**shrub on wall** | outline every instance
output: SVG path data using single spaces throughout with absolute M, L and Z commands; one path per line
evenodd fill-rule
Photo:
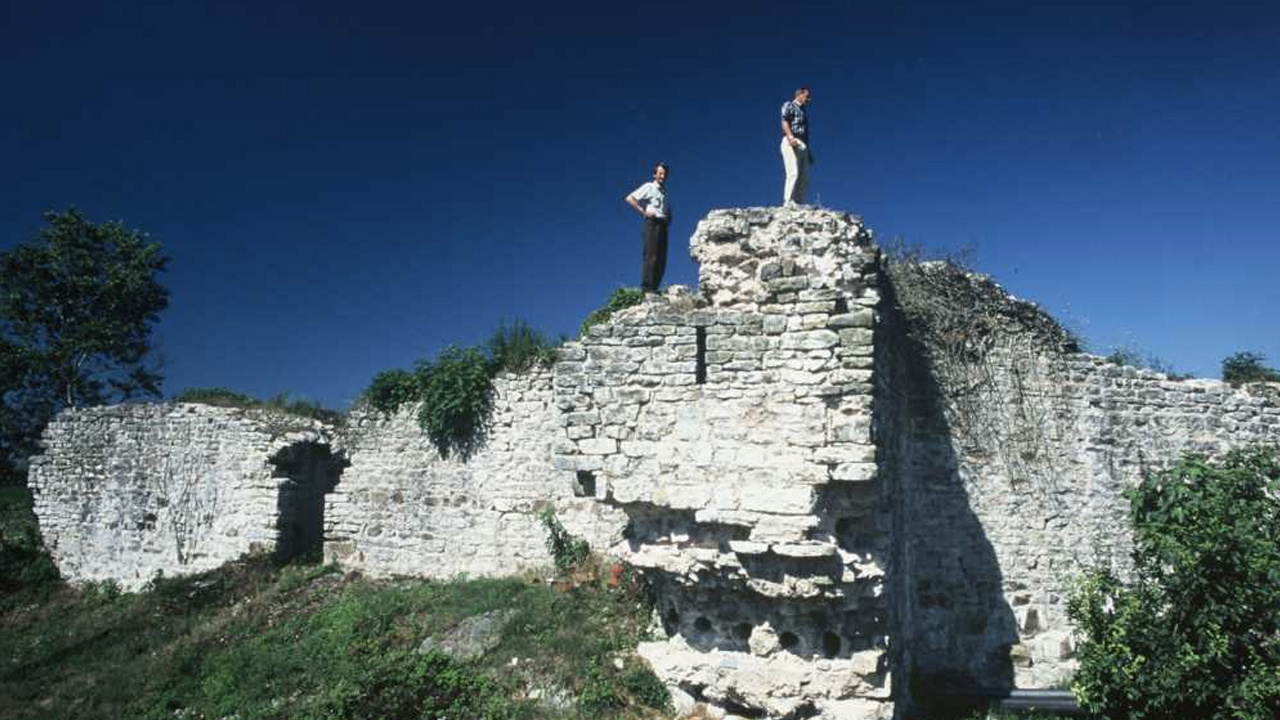
M 1266 358 L 1262 354 L 1251 352 L 1238 352 L 1222 360 L 1222 377 L 1224 381 L 1234 386 L 1252 382 L 1280 382 L 1280 372 L 1264 364 Z
M 522 372 L 537 366 L 549 367 L 554 362 L 556 354 L 556 345 L 551 342 L 540 332 L 534 329 L 522 320 L 517 320 L 509 325 L 501 323 L 485 345 L 495 372 L 500 371 Z
M 591 327 L 608 321 L 614 313 L 629 307 L 640 304 L 644 298 L 644 293 L 640 288 L 622 287 L 614 291 L 604 306 L 590 313 L 583 321 L 580 328 L 580 335 L 586 335 Z
M 488 357 L 478 348 L 462 348 L 450 345 L 442 351 L 433 363 L 419 365 L 421 407 L 418 414 L 419 424 L 444 456 L 454 450 L 468 451 L 481 434 L 492 405 L 492 367 Z
M 365 398 L 372 407 L 383 412 L 393 412 L 403 405 L 417 400 L 421 393 L 421 388 L 418 377 L 413 373 L 399 369 L 391 369 L 379 373 L 375 376 L 365 394 Z
M 1069 600 L 1068 613 L 1085 638 L 1079 647 L 1080 667 L 1071 686 L 1084 709 L 1100 716 L 1135 720 L 1180 719 L 1262 720 L 1280 717 L 1280 463 L 1275 450 L 1236 451 L 1217 463 L 1189 456 L 1169 471 L 1150 476 L 1128 493 L 1134 532 L 1134 577 L 1126 583 L 1105 569 L 1088 574 Z
M 443 456 L 456 452 L 469 453 L 482 439 L 492 406 L 493 378 L 502 371 L 522 372 L 537 366 L 548 366 L 555 360 L 556 346 L 524 321 L 517 320 L 510 324 L 502 323 L 484 344 L 470 347 L 448 346 L 431 361 L 419 361 L 414 372 L 396 369 L 384 371 L 376 375 L 363 397 L 370 405 L 381 412 L 393 412 L 406 404 L 419 403 L 418 418 L 419 424 Z

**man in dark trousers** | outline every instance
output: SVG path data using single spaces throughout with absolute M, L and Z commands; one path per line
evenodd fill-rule
M 643 248 L 642 287 L 645 292 L 657 292 L 665 269 L 668 239 L 668 228 L 672 217 L 670 204 L 665 191 L 665 183 L 669 170 L 665 163 L 658 163 L 653 170 L 653 180 L 645 183 L 624 198 L 644 219 L 642 230 Z

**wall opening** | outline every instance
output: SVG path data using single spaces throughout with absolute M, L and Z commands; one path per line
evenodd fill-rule
M 834 314 L 847 314 L 849 311 L 849 307 L 847 299 L 843 297 L 838 297 L 835 299 Z
M 578 497 L 595 497 L 596 491 L 596 479 L 594 473 L 590 471 L 578 470 L 576 474 L 573 490 L 574 495 Z
M 706 328 L 699 325 L 696 329 L 696 357 L 695 380 L 696 384 L 705 384 L 706 380 Z
M 836 658 L 840 653 L 842 644 L 840 636 L 832 632 L 828 631 L 823 634 L 823 648 L 824 656 L 828 658 Z
M 797 635 L 788 631 L 780 634 L 779 637 L 779 644 L 782 649 L 794 651 L 799 642 L 799 639 Z
M 275 467 L 273 477 L 279 479 L 277 502 L 277 535 L 275 551 L 277 559 L 283 561 L 314 556 L 318 559 L 323 545 L 325 495 L 336 487 L 342 471 L 350 463 L 342 454 L 334 455 L 328 445 L 315 442 L 303 442 L 283 448 L 269 459 Z
M 663 621 L 664 631 L 669 635 L 675 635 L 679 630 L 680 617 L 678 613 L 674 608 L 670 608 L 663 617 Z

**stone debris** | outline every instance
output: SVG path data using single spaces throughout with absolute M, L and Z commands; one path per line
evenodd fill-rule
M 514 610 L 495 610 L 466 618 L 439 636 L 431 636 L 423 640 L 418 649 L 418 653 L 426 653 L 434 650 L 442 652 L 460 660 L 467 661 L 478 658 L 496 647 L 501 641 L 501 633 L 504 627 L 515 614 Z

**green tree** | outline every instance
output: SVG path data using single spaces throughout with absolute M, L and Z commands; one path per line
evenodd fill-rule
M 1222 377 L 1224 381 L 1234 386 L 1246 383 L 1263 381 L 1272 382 L 1280 382 L 1280 372 L 1263 364 L 1266 358 L 1262 354 L 1251 352 L 1238 352 L 1229 356 L 1222 361 Z
M 1079 649 L 1080 667 L 1071 685 L 1084 709 L 1100 717 L 1133 720 L 1158 719 L 1271 720 L 1280 716 L 1280 462 L 1274 450 L 1257 449 L 1231 453 L 1218 464 L 1190 456 L 1167 472 L 1150 476 L 1128 494 L 1134 531 L 1134 576 L 1125 582 L 1106 570 L 1089 574 L 1069 600 L 1068 613 L 1084 636 Z
M 92 223 L 73 208 L 61 213 L 45 213 L 47 224 L 34 240 L 0 254 L 0 384 L 0 446 L 11 469 L 31 452 L 43 426 L 61 409 L 159 396 L 162 377 L 151 362 L 151 332 L 160 312 L 168 305 L 168 292 L 155 278 L 168 264 L 158 243 L 148 242 L 146 235 L 116 222 Z

